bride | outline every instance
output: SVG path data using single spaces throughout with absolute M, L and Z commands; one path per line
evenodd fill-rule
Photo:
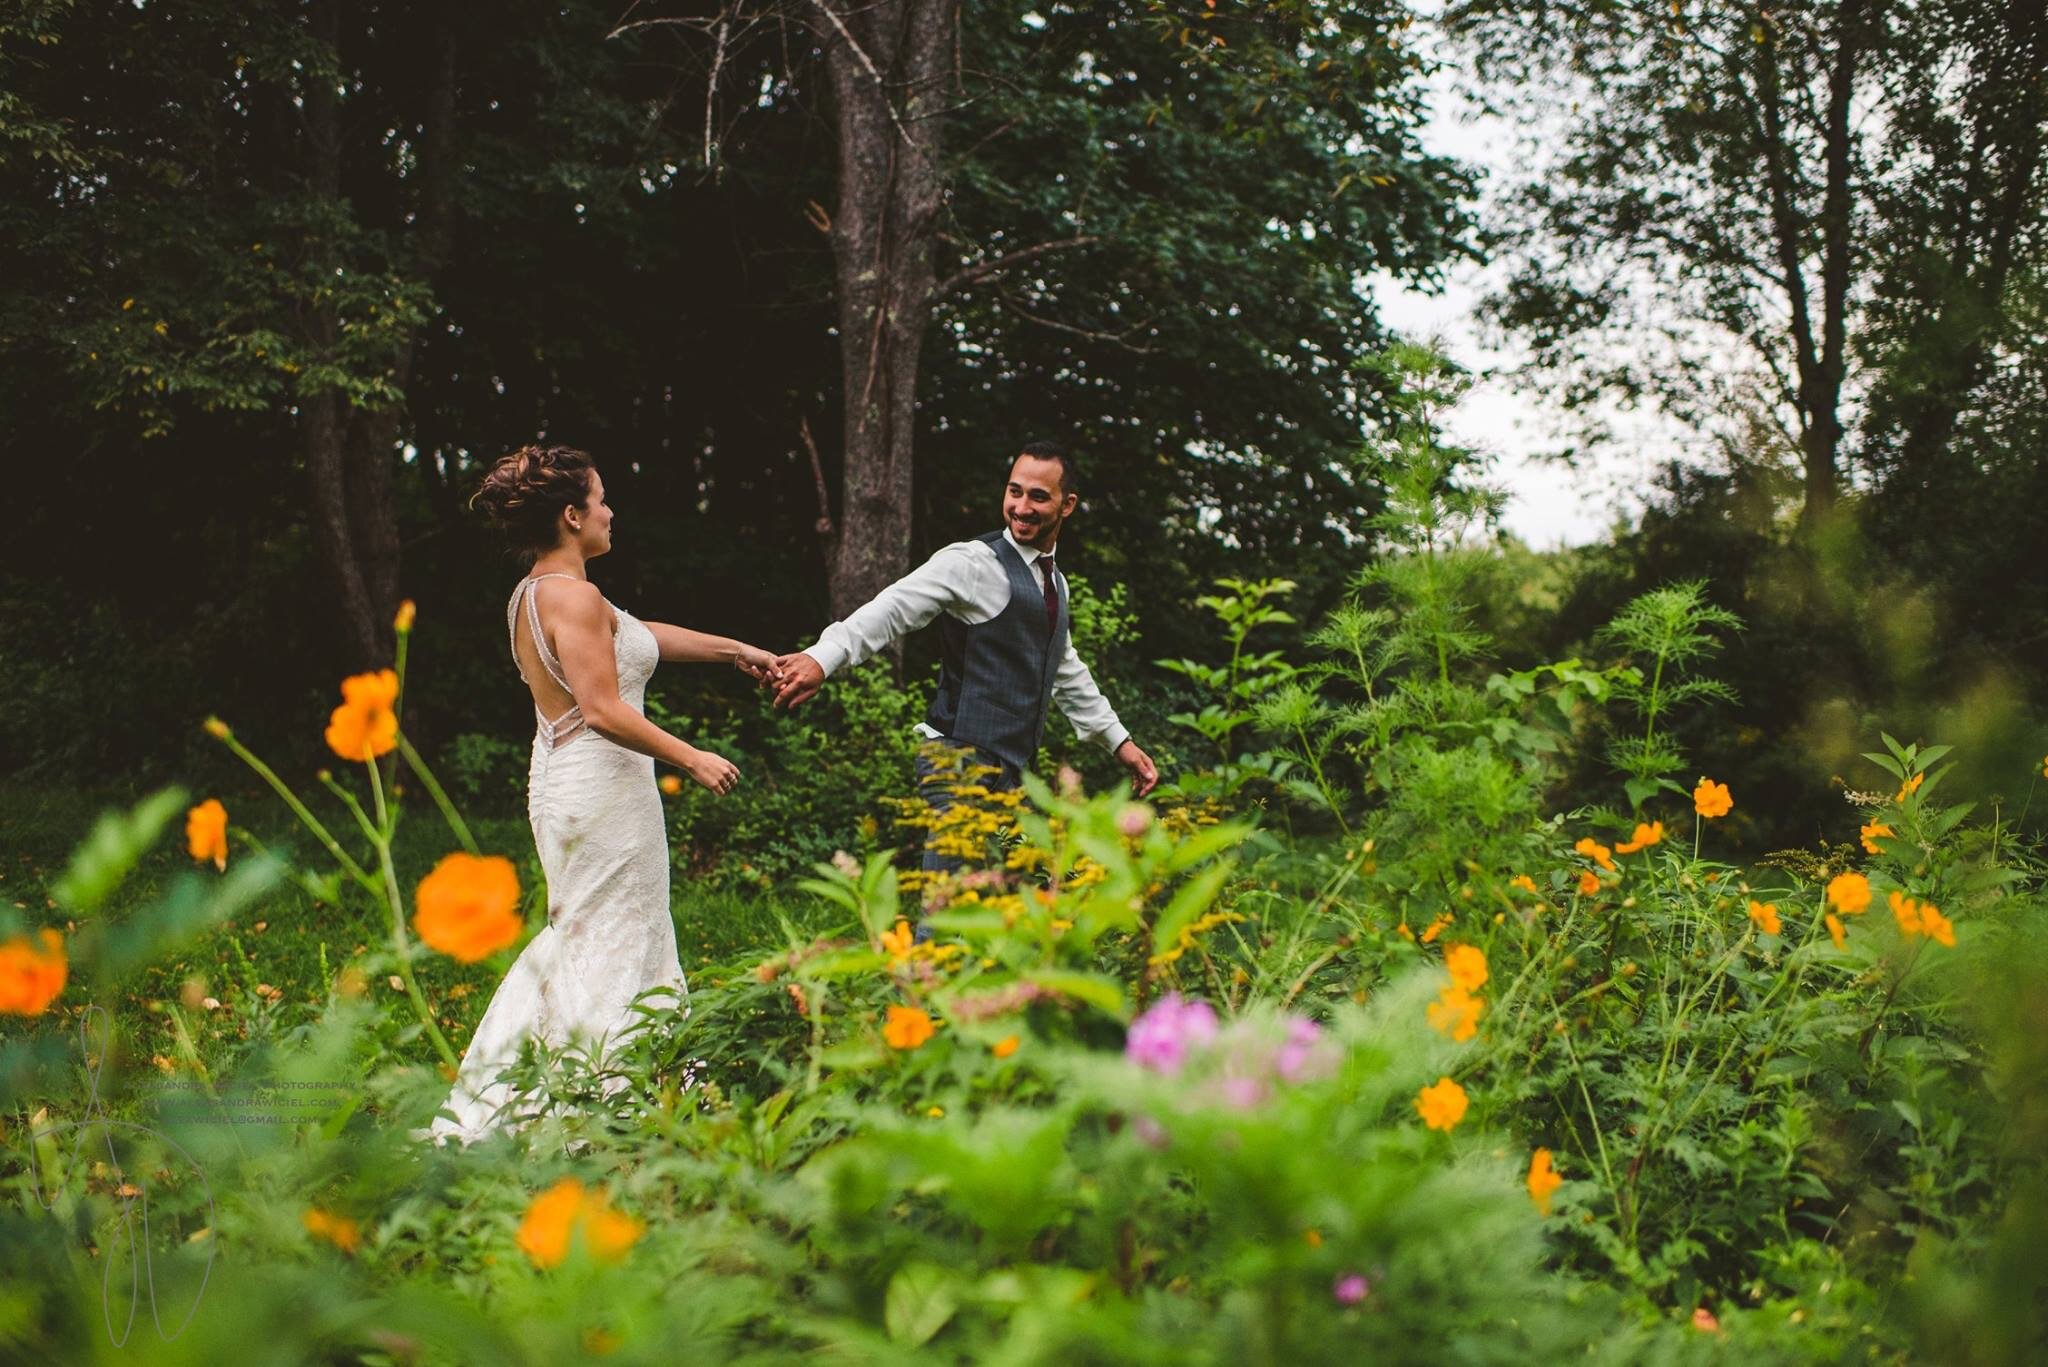
M 601 477 L 586 454 L 569 448 L 528 446 L 498 460 L 471 501 L 505 533 L 532 571 L 514 590 L 506 610 L 512 655 L 535 703 L 537 725 L 529 771 L 528 813 L 548 892 L 548 925 L 527 944 L 499 987 L 469 1044 L 449 1098 L 428 1129 L 411 1131 L 415 1138 L 470 1143 L 500 1128 L 518 1128 L 536 1112 L 512 1110 L 519 1099 L 499 1077 L 529 1035 L 560 1049 L 577 1036 L 596 1062 L 639 1022 L 633 1000 L 649 990 L 667 989 L 681 1006 L 688 1001 L 670 913 L 668 851 L 655 763 L 671 764 L 715 794 L 731 794 L 740 776 L 731 761 L 688 744 L 646 719 L 645 686 L 658 661 L 728 661 L 757 680 L 764 679 L 774 657 L 756 647 L 662 623 L 643 622 L 608 602 L 586 576 L 587 562 L 611 549 L 613 520 Z M 615 1092 L 626 1080 L 614 1077 L 605 1088 Z

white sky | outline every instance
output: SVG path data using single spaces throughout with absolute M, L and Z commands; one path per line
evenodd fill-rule
M 1368 284 L 1384 324 L 1415 341 L 1433 341 L 1450 358 L 1474 374 L 1476 382 L 1446 425 L 1450 439 L 1494 458 L 1490 479 L 1510 494 L 1502 525 L 1537 550 L 1598 541 L 1624 516 L 1632 519 L 1657 466 L 1681 446 L 1675 426 L 1653 414 L 1609 410 L 1602 415 L 1617 439 L 1583 455 L 1576 470 L 1536 454 L 1565 447 L 1563 410 L 1530 382 L 1490 373 L 1511 370 L 1521 359 L 1516 345 L 1491 346 L 1476 317 L 1480 299 L 1505 278 L 1502 268 L 1462 262 L 1449 272 L 1442 292 L 1431 294 L 1405 289 L 1381 276 Z M 1502 191 L 1511 168 L 1528 166 L 1534 150 L 1506 122 L 1477 110 L 1457 92 L 1458 72 L 1447 66 L 1429 78 L 1433 116 L 1422 132 L 1424 150 L 1461 160 L 1480 173 L 1481 209 Z

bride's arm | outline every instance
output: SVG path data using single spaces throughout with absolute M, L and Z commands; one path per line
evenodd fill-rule
M 722 757 L 693 747 L 659 727 L 619 697 L 610 612 L 594 585 L 584 584 L 548 584 L 554 643 L 570 688 L 587 726 L 612 743 L 679 768 L 708 789 L 723 794 L 731 791 L 739 776 L 736 767 Z
M 757 680 L 763 678 L 775 657 L 769 652 L 731 638 L 715 636 L 666 623 L 648 622 L 647 626 L 656 638 L 664 662 L 697 662 L 730 663 Z

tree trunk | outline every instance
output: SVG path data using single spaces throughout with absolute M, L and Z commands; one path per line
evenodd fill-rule
M 934 298 L 933 231 L 946 194 L 940 161 L 946 80 L 951 72 L 959 0 L 817 0 L 819 30 L 837 108 L 838 201 L 831 231 L 837 281 L 845 432 L 841 511 L 829 563 L 831 610 L 842 618 L 908 570 L 911 545 L 915 408 L 920 353 Z
M 311 396 L 301 405 L 314 544 L 332 589 L 352 667 L 367 669 L 388 666 L 395 653 L 394 615 L 399 600 L 401 556 L 394 477 L 405 414 L 401 406 L 372 410 L 354 408 L 340 391 L 330 390 Z M 423 123 L 420 193 L 414 228 L 415 268 L 430 279 L 449 255 L 453 237 L 452 193 L 455 57 L 452 30 L 444 20 L 438 23 L 434 87 L 429 91 Z M 317 78 L 307 82 L 304 103 L 312 185 L 316 193 L 335 202 L 341 198 L 342 138 L 334 82 Z M 340 3 L 331 0 L 312 10 L 312 36 L 331 51 L 339 51 Z M 314 307 L 307 323 L 316 346 L 332 346 L 339 330 L 332 307 Z M 389 377 L 401 393 L 409 383 L 414 344 L 408 340 L 391 359 Z

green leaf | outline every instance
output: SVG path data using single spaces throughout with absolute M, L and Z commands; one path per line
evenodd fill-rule
M 1235 867 L 1235 859 L 1225 858 L 1203 869 L 1182 885 L 1156 923 L 1153 938 L 1153 953 L 1163 953 L 1176 943 L 1182 930 L 1206 911 Z
M 87 838 L 74 851 L 70 865 L 51 891 L 61 908 L 80 918 L 93 914 L 130 873 L 143 853 L 158 839 L 165 825 L 186 805 L 187 792 L 173 785 L 152 795 L 127 812 L 109 812 L 102 815 Z
M 1125 1006 L 1121 984 L 1117 980 L 1103 975 L 1072 971 L 1046 970 L 1025 974 L 1022 979 L 1039 987 L 1095 1006 L 1120 1019 L 1125 1015 Z
M 1864 752 L 1862 757 L 1870 761 L 1889 772 L 1892 776 L 1903 781 L 1905 775 L 1903 766 L 1888 756 L 1873 752 Z
M 917 1347 L 927 1342 L 951 1319 L 957 1308 L 957 1300 L 952 1283 L 953 1275 L 948 1269 L 929 1263 L 907 1263 L 892 1276 L 885 1297 L 885 1325 L 892 1339 L 909 1347 Z

